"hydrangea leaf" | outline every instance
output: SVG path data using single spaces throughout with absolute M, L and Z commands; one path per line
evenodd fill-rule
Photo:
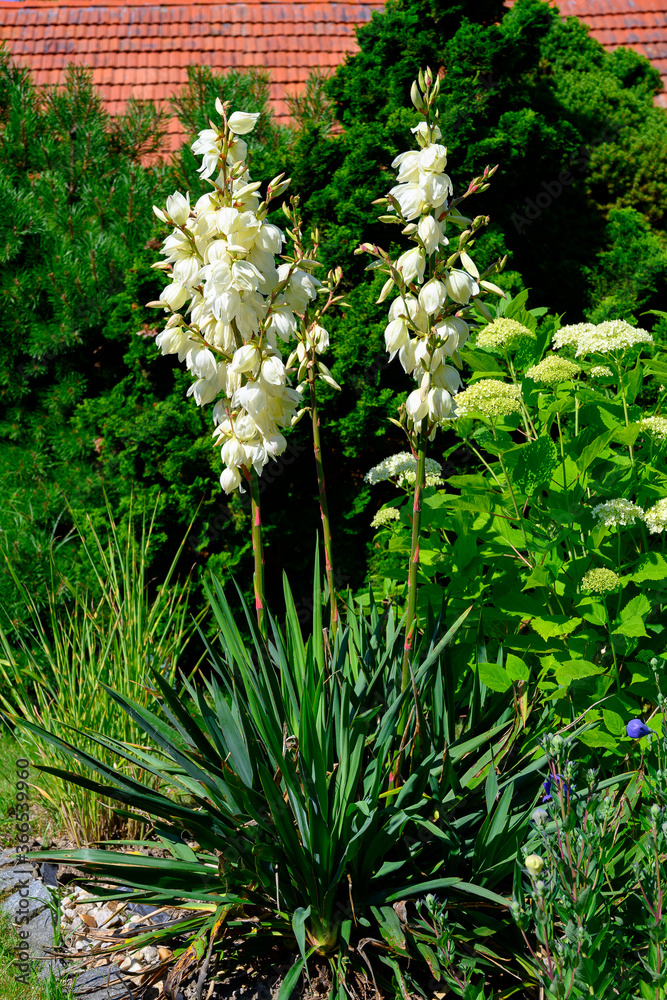
M 531 627 L 544 639 L 560 636 L 568 635 L 576 629 L 578 625 L 582 623 L 582 618 L 562 615 L 536 617 L 531 620 Z
M 664 556 L 656 552 L 651 552 L 646 554 L 640 565 L 630 577 L 633 583 L 640 583 L 647 580 L 662 580 L 667 578 L 667 561 Z
M 556 670 L 556 679 L 562 686 L 566 686 L 574 681 L 597 675 L 603 672 L 603 668 L 589 661 L 581 659 L 573 659 L 559 664 Z
M 542 436 L 506 456 L 507 463 L 512 469 L 512 479 L 513 485 L 526 495 L 531 495 L 538 490 L 548 485 L 558 464 L 558 458 L 555 443 L 546 434 Z
M 508 675 L 512 681 L 528 681 L 530 677 L 530 672 L 529 668 L 523 660 L 515 655 L 510 653 L 507 657 L 506 664 L 506 670 Z
M 638 615 L 634 615 L 623 619 L 620 625 L 614 629 L 612 634 L 624 635 L 627 638 L 633 638 L 646 637 L 647 633 L 645 629 L 643 619 Z
M 505 669 L 499 665 L 494 663 L 480 663 L 478 667 L 480 681 L 487 687 L 496 692 L 503 693 L 509 689 L 512 685 L 512 681 Z
M 591 748 L 598 748 L 613 751 L 618 751 L 618 744 L 616 739 L 611 735 L 603 730 L 596 729 L 586 732 L 578 737 L 580 742 Z

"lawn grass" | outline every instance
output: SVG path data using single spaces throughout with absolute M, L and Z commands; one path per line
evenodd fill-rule
M 9 730 L 0 723 L 0 849 L 16 847 L 16 760 L 22 757 L 31 757 L 31 752 L 26 746 L 22 747 Z M 44 800 L 35 789 L 30 789 L 30 836 L 43 840 L 50 834 L 57 834 L 56 826 L 44 807 Z M 37 780 L 39 772 L 31 769 L 30 782 Z
M 28 982 L 16 979 L 19 974 L 17 958 L 17 948 L 19 941 L 9 918 L 5 915 L 0 914 L 0 1000 L 73 1000 L 73 994 L 67 990 L 52 972 L 47 977 L 39 979 L 40 963 L 36 961 L 31 963 L 31 971 L 27 977 Z

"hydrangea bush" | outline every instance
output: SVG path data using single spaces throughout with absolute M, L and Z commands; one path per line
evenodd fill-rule
M 596 725 L 581 738 L 590 748 L 613 757 L 622 752 L 616 739 L 629 715 L 639 715 L 644 701 L 658 698 L 646 660 L 665 651 L 661 625 L 667 581 L 667 475 L 664 468 L 667 420 L 662 414 L 667 366 L 648 332 L 621 321 L 556 327 L 525 310 L 525 294 L 520 302 L 504 301 L 495 319 L 472 328 L 459 356 L 471 373 L 469 383 L 453 397 L 449 423 L 453 440 L 446 453 L 456 472 L 426 490 L 418 577 L 420 587 L 417 609 L 421 622 L 444 605 L 454 612 L 474 604 L 477 618 L 453 654 L 461 665 L 476 661 L 481 683 L 498 692 L 520 690 L 548 700 L 549 708 L 565 725 L 578 710 Z M 399 497 L 391 503 L 391 519 L 376 519 L 375 597 L 399 597 L 406 593 L 402 563 L 411 550 L 411 514 Z M 478 661 L 479 634 L 485 637 L 488 661 Z

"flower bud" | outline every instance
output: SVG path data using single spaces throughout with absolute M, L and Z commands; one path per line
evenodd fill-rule
M 549 814 L 545 809 L 540 808 L 536 808 L 531 815 L 531 819 L 533 823 L 538 826 L 544 826 L 548 820 Z
M 177 191 L 172 195 L 167 197 L 166 204 L 166 212 L 169 217 L 175 226 L 184 226 L 189 217 L 190 211 L 189 192 L 185 197 Z
M 174 282 L 166 287 L 161 291 L 160 301 L 176 312 L 187 300 L 187 293 L 184 287 L 180 283 Z
M 433 278 L 424 285 L 419 294 L 419 303 L 423 310 L 429 315 L 433 315 L 439 312 L 444 305 L 447 294 L 445 286 L 437 278 Z
M 463 270 L 453 269 L 445 280 L 445 284 L 447 292 L 454 301 L 462 305 L 466 304 L 471 296 L 475 296 L 479 294 L 479 286 L 475 280 Z
M 541 872 L 544 865 L 544 861 L 539 855 L 531 854 L 526 857 L 524 863 L 529 874 L 532 878 L 536 878 Z
M 626 731 L 629 738 L 633 739 L 637 739 L 652 735 L 652 730 L 639 719 L 633 719 L 626 725 Z
M 242 477 L 238 468 L 226 468 L 222 473 L 220 479 L 220 483 L 223 490 L 228 494 L 232 492 L 240 486 Z
M 223 446 L 221 450 L 221 457 L 224 464 L 230 468 L 235 468 L 244 464 L 245 460 L 245 454 L 242 444 L 235 438 L 230 438 Z
M 410 95 L 413 104 L 417 110 L 422 110 L 424 107 L 424 103 L 418 87 L 417 80 L 412 83 Z
M 426 252 L 429 254 L 435 253 L 443 238 L 443 233 L 441 225 L 430 214 L 422 218 L 419 223 L 417 228 L 417 232 L 424 245 Z

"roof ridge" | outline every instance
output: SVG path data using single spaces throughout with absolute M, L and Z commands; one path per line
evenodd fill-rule
M 0 9 L 23 10 L 30 9 L 34 10 L 74 8 L 98 8 L 138 6 L 180 6 L 184 7 L 203 6 L 229 6 L 256 7 L 271 4 L 293 7 L 310 5 L 340 7 L 383 7 L 386 0 L 98 0 L 94 2 L 87 0 L 0 0 Z

